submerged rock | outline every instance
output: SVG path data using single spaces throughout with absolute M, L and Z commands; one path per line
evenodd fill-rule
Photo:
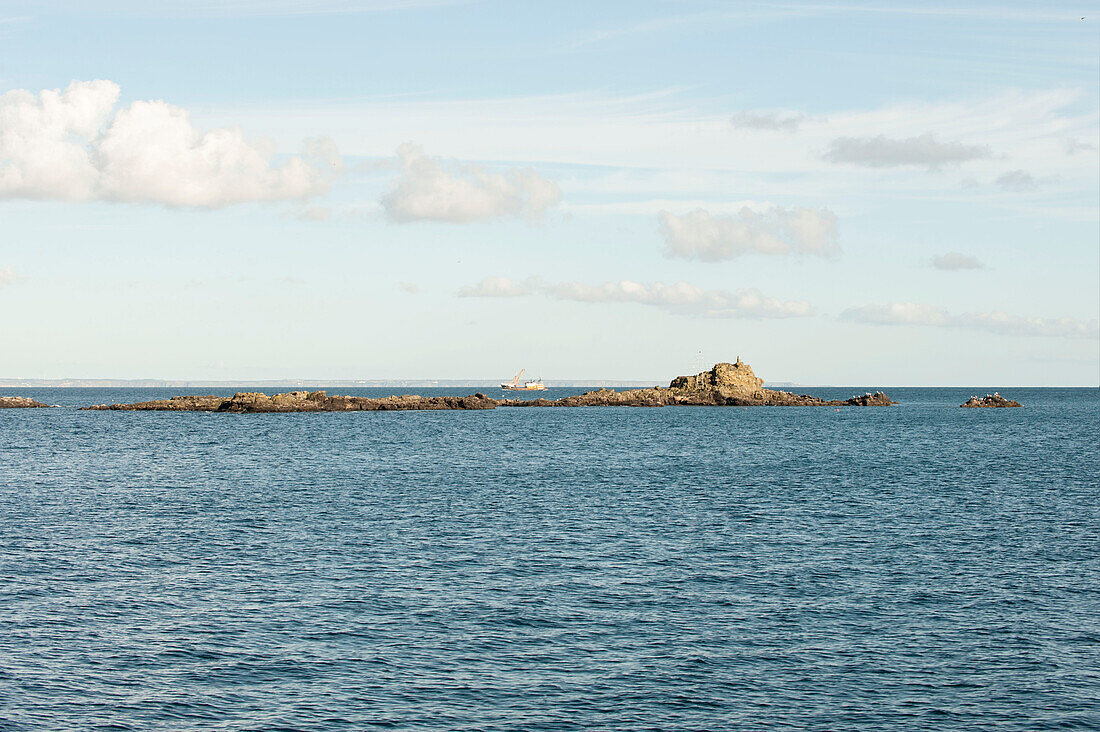
M 29 398 L 16 396 L 0 396 L 0 409 L 25 408 L 48 408 L 50 405 L 38 402 Z
M 240 392 L 229 398 L 213 396 L 182 396 L 133 404 L 95 405 L 84 409 L 127 411 L 197 411 L 242 413 L 419 410 L 477 410 L 501 407 L 556 407 L 623 406 L 637 407 L 692 406 L 884 406 L 895 404 L 882 392 L 870 393 L 843 400 L 823 400 L 816 397 L 766 389 L 750 367 L 739 359 L 734 363 L 718 363 L 711 369 L 695 375 L 677 377 L 666 387 L 654 387 L 616 391 L 604 388 L 554 400 L 543 398 L 530 400 L 516 399 L 496 400 L 480 393 L 462 397 L 427 397 L 416 395 L 403 395 L 375 399 L 360 397 L 329 395 L 323 391 L 298 391 L 270 396 L 262 393 Z
M 964 408 L 998 408 L 1021 407 L 1024 405 L 1016 401 L 1007 399 L 995 392 L 982 397 L 972 396 L 968 401 L 960 406 Z

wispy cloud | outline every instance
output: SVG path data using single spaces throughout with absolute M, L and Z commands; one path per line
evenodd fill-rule
M 745 110 L 734 114 L 731 118 L 731 123 L 734 128 L 753 131 L 768 131 L 795 132 L 806 116 L 800 113 L 782 112 L 762 112 Z
M 636 35 L 672 32 L 678 30 L 696 32 L 714 31 L 738 24 L 778 22 L 801 18 L 818 18 L 830 16 L 872 13 L 876 14 L 949 19 L 971 18 L 1003 23 L 1063 23 L 1075 17 L 1073 13 L 1061 13 L 1026 10 L 1009 6 L 967 6 L 924 4 L 908 6 L 898 5 L 811 3 L 740 3 L 734 11 L 709 11 L 657 17 L 631 21 L 585 33 L 573 42 L 574 48 Z
M 15 282 L 18 276 L 15 270 L 9 266 L 0 266 L 0 286 L 4 286 Z
M 470 4 L 480 0 L 173 0 L 169 2 L 152 3 L 141 0 L 98 0 L 94 3 L 83 0 L 56 0 L 50 4 L 50 10 L 57 12 L 86 12 L 92 10 L 97 13 L 153 17 L 229 17 L 358 14 L 419 9 L 453 5 Z M 41 4 L 27 0 L 21 3 L 29 11 L 41 11 Z
M 707 290 L 682 281 L 674 283 L 641 283 L 625 279 L 595 285 L 579 282 L 548 283 L 538 277 L 517 281 L 504 277 L 486 277 L 475 285 L 461 288 L 458 293 L 459 297 L 511 298 L 537 294 L 560 300 L 593 303 L 632 303 L 655 307 L 674 314 L 719 318 L 782 318 L 805 317 L 814 314 L 809 303 L 802 301 L 784 301 L 764 295 L 757 289 L 721 290 Z
M 908 302 L 898 302 L 863 305 L 847 309 L 840 316 L 842 320 L 872 325 L 909 326 L 922 326 L 965 329 L 1004 335 L 1038 337 L 1056 337 L 1094 339 L 1100 338 L 1100 322 L 1095 319 L 1085 321 L 1068 318 L 1055 319 L 1014 315 L 999 311 L 953 314 L 943 309 L 920 303 Z

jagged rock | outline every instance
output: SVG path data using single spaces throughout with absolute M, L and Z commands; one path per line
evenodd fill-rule
M 30 398 L 15 396 L 0 396 L 0 409 L 29 408 L 48 408 L 50 405 L 38 402 Z
M 880 391 L 872 393 L 867 393 L 863 395 L 848 398 L 844 403 L 851 406 L 889 406 L 897 403 L 890 400 L 885 393 Z
M 1024 406 L 1016 401 L 1007 399 L 995 392 L 994 394 L 988 394 L 983 397 L 973 396 L 960 407 L 966 408 L 999 408 L 1020 407 Z

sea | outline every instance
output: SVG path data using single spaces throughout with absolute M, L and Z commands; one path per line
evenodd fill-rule
M 900 405 L 887 408 L 602 408 L 299 414 L 83 412 L 73 406 L 163 398 L 180 389 L 2 389 L 63 408 L 0 411 L 0 730 L 1015 730 L 1100 729 L 1100 390 L 993 387 L 886 389 Z M 996 390 L 1025 404 L 1021 409 L 959 409 L 967 397 Z M 842 399 L 867 387 L 807 390 Z M 401 390 L 339 389 L 371 397 Z M 460 389 L 416 389 L 423 394 L 469 394 Z M 581 390 L 550 389 L 551 398 Z

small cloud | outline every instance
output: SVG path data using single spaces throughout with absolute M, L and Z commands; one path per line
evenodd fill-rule
M 305 280 L 294 276 L 287 275 L 279 278 L 278 282 L 282 284 L 294 285 L 298 285 L 305 284 Z
M 503 173 L 490 173 L 475 165 L 444 164 L 436 159 L 426 156 L 420 147 L 405 142 L 397 152 L 403 172 L 380 202 L 388 218 L 394 222 L 434 221 L 461 223 L 505 217 L 523 217 L 536 220 L 562 199 L 557 184 L 538 175 L 531 169 L 512 168 Z
M 591 303 L 633 303 L 655 307 L 674 314 L 719 318 L 782 318 L 805 317 L 813 314 L 813 308 L 805 301 L 784 301 L 764 295 L 757 289 L 723 290 L 706 290 L 686 282 L 666 283 L 642 283 L 626 280 L 595 285 L 579 282 L 547 283 L 537 276 L 517 283 L 504 277 L 487 277 L 475 286 L 462 288 L 459 292 L 460 297 L 513 297 L 538 294 L 558 300 Z
M 1080 152 L 1092 150 L 1096 150 L 1096 145 L 1073 138 L 1070 138 L 1065 140 L 1063 144 L 1066 155 L 1074 155 Z
M 728 260 L 747 253 L 778 255 L 805 254 L 827 257 L 836 255 L 839 251 L 837 244 L 837 216 L 827 209 L 793 208 L 774 207 L 761 213 L 744 206 L 736 216 L 712 216 L 707 210 L 697 209 L 681 216 L 665 212 L 660 214 L 661 228 L 666 245 L 665 256 L 711 262 Z
M 488 276 L 475 285 L 461 287 L 458 292 L 458 297 L 501 298 L 508 298 L 529 295 L 534 292 L 538 283 L 533 278 L 520 282 L 516 282 L 506 277 Z
M 800 113 L 760 112 L 745 110 L 734 114 L 731 119 L 731 124 L 738 129 L 757 131 L 771 131 L 792 132 L 796 131 L 806 116 Z
M 987 146 L 971 145 L 955 142 L 939 142 L 930 132 L 916 137 L 901 139 L 893 139 L 880 135 L 872 137 L 844 137 L 834 139 L 824 158 L 835 163 L 845 163 L 874 168 L 901 167 L 911 166 L 937 170 L 944 166 L 958 164 L 972 160 L 991 157 L 991 151 Z
M 1002 174 L 993 182 L 1006 191 L 1018 192 L 1022 192 L 1036 188 L 1037 183 L 1036 179 L 1026 171 L 1019 169 Z
M 0 287 L 14 283 L 19 278 L 16 272 L 11 266 L 0 266 Z
M 952 271 L 982 269 L 985 266 L 977 258 L 957 252 L 949 252 L 942 255 L 936 256 L 931 259 L 931 266 L 937 270 L 946 271 Z
M 1067 318 L 1053 319 L 1013 315 L 1000 311 L 954 314 L 927 304 L 905 302 L 873 304 L 848 308 L 839 317 L 846 321 L 865 324 L 898 326 L 902 325 L 940 327 L 972 330 L 1004 335 L 1034 337 L 1057 337 L 1091 339 L 1100 339 L 1100 323 L 1096 319 L 1084 321 Z
M 410 294 L 417 294 L 421 292 L 421 288 L 418 284 L 410 282 L 402 281 L 398 283 L 398 288 L 404 292 Z
M 319 206 L 312 206 L 303 210 L 298 213 L 298 218 L 307 221 L 324 221 L 329 219 L 333 212 L 331 208 Z

